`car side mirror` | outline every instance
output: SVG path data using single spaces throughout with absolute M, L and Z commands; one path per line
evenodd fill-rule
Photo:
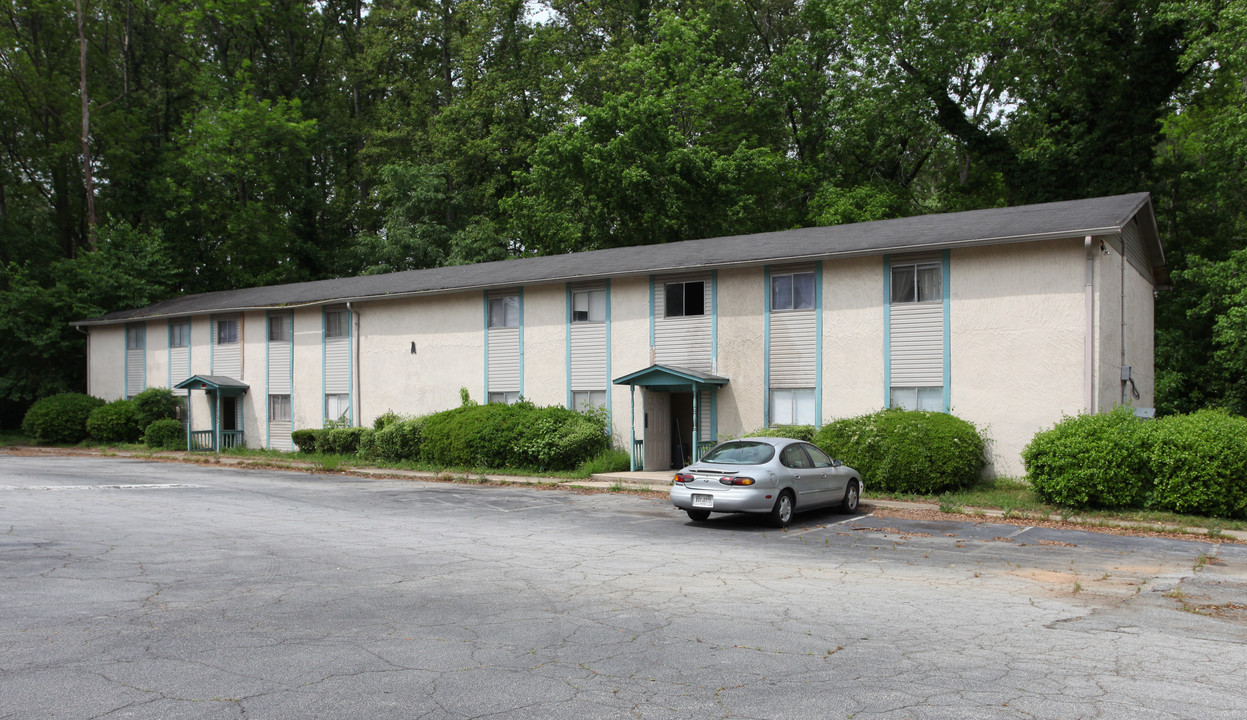
M 840 467 L 844 465 L 845 464 L 841 461 L 837 459 L 832 459 L 831 463 L 832 467 Z

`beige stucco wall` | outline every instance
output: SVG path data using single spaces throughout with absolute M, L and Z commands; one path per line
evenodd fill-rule
M 190 375 L 211 375 L 211 323 L 208 315 L 191 317 L 189 353 Z M 211 430 L 210 409 L 206 393 L 196 390 L 189 394 L 190 403 L 189 407 L 191 430 Z M 178 391 L 184 395 L 185 391 Z
M 164 320 L 146 322 L 145 341 L 146 387 L 169 387 L 169 343 L 168 322 Z
M 88 352 L 88 370 L 87 393 L 110 402 L 122 398 L 125 391 L 125 325 L 114 326 L 94 326 L 89 329 Z
M 1060 420 L 1063 413 L 1074 414 L 1082 411 L 1085 312 L 1084 297 L 1084 256 L 1082 239 L 1072 239 L 951 251 L 950 264 L 951 412 L 978 425 L 989 442 L 989 473 L 1022 476 L 1021 451 L 1037 431 Z
M 242 317 L 242 377 L 238 379 L 250 386 L 247 393 L 242 396 L 242 428 L 245 432 L 244 439 L 248 447 L 264 447 L 267 434 L 267 397 L 266 354 L 267 332 L 266 314 L 262 311 L 244 313 Z
M 1096 402 L 1099 410 L 1106 411 L 1123 404 L 1135 407 L 1154 407 L 1154 377 L 1153 360 L 1154 338 L 1154 310 L 1153 285 L 1124 257 L 1118 237 L 1104 240 L 1103 250 L 1097 253 L 1096 271 L 1097 357 Z M 1126 389 L 1124 399 L 1121 366 L 1131 365 L 1131 374 L 1141 398 L 1135 400 Z
M 1132 376 L 1140 396 L 1137 400 L 1130 396 L 1127 403 L 1135 407 L 1155 408 L 1155 373 L 1154 368 L 1155 334 L 1154 304 L 1155 300 L 1155 287 L 1150 279 L 1145 277 L 1127 263 L 1125 267 L 1125 281 L 1126 323 L 1125 331 L 1126 363 L 1132 366 Z
M 719 437 L 739 436 L 761 427 L 766 396 L 765 361 L 765 275 L 762 266 L 742 269 L 722 270 L 717 273 L 717 373 L 730 381 L 719 390 L 717 408 L 717 429 Z
M 613 279 L 610 284 L 611 352 L 608 360 L 611 380 L 644 369 L 650 365 L 651 351 L 649 336 L 649 276 Z M 611 384 L 611 412 L 617 446 L 628 450 L 634 421 L 637 439 L 643 439 L 643 407 L 642 392 L 638 389 L 635 394 L 635 412 L 630 416 L 633 401 L 629 386 Z
M 884 385 L 884 273 L 882 257 L 867 257 L 823 262 L 823 332 L 822 419 L 823 423 L 877 411 L 884 406 L 886 395 Z
M 566 405 L 568 381 L 567 368 L 567 329 L 566 286 L 562 284 L 525 287 L 523 294 L 523 342 L 521 350 L 523 359 L 522 393 L 525 398 L 539 405 Z
M 322 334 L 323 330 L 322 310 L 318 307 L 294 309 L 292 324 L 293 379 L 292 394 L 292 428 L 297 429 L 320 428 L 323 424 Z

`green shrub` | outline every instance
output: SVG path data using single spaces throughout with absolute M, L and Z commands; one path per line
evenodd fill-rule
M 388 411 L 374 419 L 373 425 L 373 430 L 380 431 L 393 424 L 402 420 L 402 416 L 392 411 Z
M 1118 408 L 1111 412 L 1067 417 L 1050 429 L 1038 432 L 1023 451 L 1022 456 L 1032 487 L 1044 501 L 1068 507 L 1136 507 L 1142 504 L 1150 489 L 1150 474 L 1143 446 L 1143 425 L 1129 408 Z
M 358 453 L 361 435 L 372 430 L 360 427 L 350 427 L 348 428 L 337 428 L 323 431 L 319 438 L 317 448 L 319 452 L 331 454 L 354 455 Z
M 741 437 L 769 437 L 792 438 L 809 442 L 813 442 L 816 434 L 816 427 L 809 425 L 781 425 L 772 427 L 761 428 L 745 434 Z
M 131 399 L 133 406 L 138 428 L 145 429 L 157 420 L 176 418 L 180 406 L 183 399 L 178 397 L 168 388 L 153 387 L 142 391 Z
M 80 393 L 63 393 L 38 400 L 29 409 L 24 417 L 21 428 L 23 433 L 40 442 L 79 443 L 87 437 L 86 423 L 91 411 L 105 404 L 103 400 Z
M 372 457 L 392 462 L 420 460 L 421 450 L 422 427 L 426 418 L 420 417 L 391 423 L 371 436 L 370 441 L 365 447 L 365 441 L 361 440 L 360 454 L 366 457 Z
M 150 448 L 158 450 L 162 449 L 171 450 L 186 449 L 187 445 L 186 431 L 179 420 L 169 418 L 155 420 L 146 429 L 143 439 L 144 443 Z
M 1205 410 L 1188 415 L 1166 416 L 1146 424 L 1142 435 L 1146 448 L 1145 452 L 1154 484 L 1146 503 L 1149 508 L 1222 517 L 1242 517 L 1247 515 L 1247 418 L 1232 416 L 1220 411 Z
M 568 470 L 601 453 L 609 448 L 609 437 L 602 423 L 594 417 L 557 406 L 543 408 L 524 409 L 518 414 L 521 423 L 520 434 L 513 449 L 513 465 L 543 470 Z
M 502 404 L 468 405 L 427 416 L 421 428 L 420 455 L 427 462 L 447 466 L 500 468 L 519 467 L 541 470 L 569 470 L 609 448 L 610 437 L 601 415 L 578 413 L 558 406 L 539 408 L 528 402 L 522 401 L 511 405 Z
M 141 432 L 133 402 L 128 400 L 118 400 L 91 410 L 86 423 L 86 429 L 92 438 L 105 442 L 133 442 L 139 439 Z
M 577 472 L 587 477 L 595 474 L 604 473 L 625 472 L 630 470 L 630 455 L 626 451 L 615 448 L 610 448 L 585 461 L 577 468 Z
M 891 409 L 864 416 L 836 421 L 825 426 L 815 435 L 815 443 L 831 455 L 859 471 L 868 487 L 885 491 L 927 494 L 935 494 L 969 486 L 979 479 L 984 463 L 984 442 L 973 424 L 946 413 Z
M 320 438 L 326 431 L 322 429 L 302 429 L 291 432 L 292 442 L 298 447 L 299 452 L 312 454 L 319 451 Z

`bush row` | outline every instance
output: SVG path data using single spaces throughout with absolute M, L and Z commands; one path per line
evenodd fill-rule
M 301 452 L 313 453 L 356 454 L 365 458 L 392 461 L 421 461 L 437 465 L 462 467 L 519 468 L 535 470 L 570 470 L 610 450 L 609 426 L 604 415 L 571 411 L 560 406 L 538 407 L 529 402 L 523 401 L 513 404 L 471 404 L 419 418 L 406 419 L 390 414 L 379 417 L 373 428 L 307 429 L 295 431 L 291 437 Z M 618 466 L 618 460 L 613 458 L 605 464 Z
M 1146 422 L 1137 420 L 1129 408 L 1120 408 L 1110 413 L 1069 417 L 1036 435 L 1022 453 L 1032 487 L 1047 502 L 1078 508 L 1143 508 L 1222 517 L 1247 517 L 1247 419 L 1211 409 L 1190 414 L 1167 416 Z
M 178 401 L 170 389 L 162 388 L 149 388 L 127 400 L 118 400 L 108 403 L 98 398 L 79 393 L 64 393 L 43 398 L 35 402 L 26 413 L 20 429 L 38 442 L 77 443 L 90 438 L 106 442 L 134 442 L 139 440 L 153 424 L 159 421 L 176 418 Z M 183 448 L 185 444 L 184 430 L 180 430 Z

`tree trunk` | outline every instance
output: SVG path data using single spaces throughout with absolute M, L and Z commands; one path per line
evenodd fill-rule
M 87 46 L 84 29 L 83 0 L 75 0 L 76 4 L 78 32 L 80 48 L 80 90 L 82 113 L 82 128 L 81 139 L 85 189 L 86 193 L 87 215 L 86 219 L 89 245 L 93 251 L 96 246 L 96 230 L 95 197 L 89 136 L 89 96 L 87 90 Z

